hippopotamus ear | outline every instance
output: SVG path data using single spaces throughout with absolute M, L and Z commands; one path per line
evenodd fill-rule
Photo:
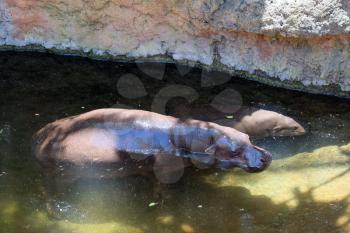
M 205 149 L 205 153 L 209 154 L 210 155 L 214 155 L 215 153 L 216 145 L 214 144 Z

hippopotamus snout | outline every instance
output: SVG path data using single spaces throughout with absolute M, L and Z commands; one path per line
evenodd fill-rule
M 217 157 L 216 164 L 217 167 L 223 169 L 228 169 L 234 167 L 239 167 L 250 173 L 260 172 L 267 168 L 270 164 L 272 160 L 272 155 L 268 152 L 263 149 L 253 145 L 247 145 L 239 149 L 234 152 L 232 151 L 221 151 L 220 155 Z
M 245 163 L 242 167 L 245 170 L 252 173 L 257 172 L 263 171 L 265 169 L 269 166 L 272 160 L 272 155 L 268 152 L 263 149 L 256 146 L 246 146 L 243 152 Z

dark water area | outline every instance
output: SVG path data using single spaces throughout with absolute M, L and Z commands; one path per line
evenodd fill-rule
M 215 72 L 169 64 L 121 63 L 35 53 L 1 52 L 0 57 L 0 232 L 158 232 L 345 232 L 350 232 L 350 101 L 329 96 L 314 95 L 272 87 Z M 113 180 L 81 180 L 60 193 L 56 203 L 56 209 L 60 214 L 59 219 L 49 215 L 46 207 L 44 175 L 31 150 L 32 136 L 41 127 L 54 120 L 100 108 L 118 107 L 140 109 L 175 115 L 187 108 L 196 109 L 203 113 L 229 115 L 221 111 L 222 107 L 215 104 L 219 98 L 227 105 L 241 105 L 275 111 L 292 117 L 303 125 L 309 133 L 298 137 L 253 139 L 254 143 L 270 151 L 275 159 L 267 171 L 257 174 L 248 174 L 238 170 L 230 171 L 202 170 L 187 175 L 178 183 L 170 186 L 166 191 L 167 197 L 162 200 L 155 200 L 148 179 L 143 177 L 130 177 Z

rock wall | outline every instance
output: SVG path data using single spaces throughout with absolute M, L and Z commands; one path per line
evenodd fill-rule
M 350 2 L 345 0 L 177 0 L 30 0 L 0 0 L 0 46 L 4 49 L 12 49 L 25 48 L 34 49 L 43 48 L 69 54 L 73 51 L 93 56 L 135 59 L 155 58 L 163 60 L 178 60 L 184 62 L 195 62 L 214 69 L 231 72 L 244 71 L 241 75 L 264 82 L 285 87 L 327 94 L 332 94 L 348 97 L 350 90 L 350 61 L 349 57 L 350 45 Z

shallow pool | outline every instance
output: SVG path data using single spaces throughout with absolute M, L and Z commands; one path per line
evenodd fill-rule
M 0 232 L 46 232 L 117 233 L 132 232 L 139 233 L 172 232 L 197 233 L 267 232 L 350 232 L 350 101 L 331 97 L 312 95 L 275 88 L 218 73 L 169 64 L 132 64 L 96 61 L 80 58 L 56 56 L 46 54 L 3 52 L 0 56 Z M 119 107 L 144 109 L 175 115 L 184 110 L 183 106 L 214 114 L 228 106 L 242 106 L 263 108 L 283 113 L 296 119 L 308 130 L 308 134 L 300 137 L 253 139 L 254 143 L 270 151 L 274 157 L 272 165 L 264 172 L 257 174 L 249 174 L 237 169 L 229 171 L 209 170 L 193 170 L 187 173 L 179 183 L 168 186 L 163 199 L 155 199 L 150 181 L 143 177 L 133 177 L 111 180 L 82 180 L 75 183 L 61 193 L 55 203 L 57 216 L 49 215 L 46 207 L 45 184 L 42 172 L 31 151 L 31 135 L 47 123 L 57 119 L 98 108 Z M 220 106 L 214 99 L 226 100 Z

